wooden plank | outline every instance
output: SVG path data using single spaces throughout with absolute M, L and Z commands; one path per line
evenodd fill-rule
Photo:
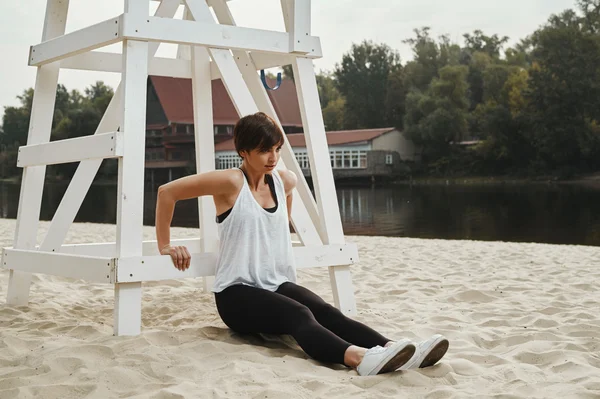
M 117 258 L 136 256 L 142 256 L 144 187 L 145 134 L 147 86 L 149 47 L 147 42 L 124 40 L 123 45 L 123 92 L 121 125 L 124 132 L 124 150 L 123 157 L 119 159 L 117 214 L 116 249 Z M 115 335 L 138 335 L 141 330 L 141 283 L 117 284 L 115 286 L 114 329 Z M 125 14 L 138 18 L 149 13 L 149 2 L 145 0 L 125 0 Z
M 122 55 L 117 53 L 112 53 L 97 51 L 93 51 L 82 54 L 61 61 L 61 68 L 66 69 L 104 72 L 121 73 L 122 63 Z M 161 57 L 154 57 L 150 59 L 149 70 L 149 75 L 183 78 L 191 78 L 191 68 L 189 60 L 174 59 Z
M 122 156 L 122 132 L 113 132 L 51 142 L 47 143 L 19 147 L 17 163 L 17 167 L 26 167 L 38 165 L 49 165 L 66 163 L 80 161 L 90 159 L 101 159 L 118 157 Z
M 82 279 L 90 282 L 103 283 L 113 283 L 115 280 L 115 259 L 111 258 L 41 252 L 34 250 L 5 249 L 2 254 L 2 268 L 16 270 L 29 273 L 40 273 L 76 279 Z
M 292 0 L 280 0 L 284 22 L 284 24 L 286 32 L 290 32 L 291 30 L 292 23 L 291 19 L 292 9 Z
M 37 166 L 24 169 L 22 179 L 13 247 L 17 249 L 32 249 L 36 246 L 37 234 L 46 166 Z M 27 144 L 30 145 L 48 142 L 50 138 L 59 70 L 59 64 L 56 63 L 38 67 L 33 99 Z M 47 41 L 64 34 L 69 4 L 69 0 L 48 0 L 47 5 L 42 37 L 42 41 Z M 9 280 L 7 292 L 7 304 L 16 306 L 28 304 L 31 281 L 31 274 L 10 270 L 9 275 Z
M 30 47 L 29 66 L 39 66 L 63 59 L 88 51 L 102 47 L 121 41 L 120 30 L 122 23 L 122 15 L 99 23 L 55 38 Z
M 312 61 L 306 58 L 297 57 L 292 65 L 295 79 L 309 158 L 311 171 L 319 212 L 321 216 L 321 236 L 326 244 L 343 244 L 345 241 L 335 188 L 328 149 L 313 65 Z M 353 286 L 349 267 L 333 267 L 329 269 L 332 286 L 335 306 L 346 314 L 355 314 L 356 308 Z
M 111 53 L 99 51 L 91 51 L 61 61 L 61 68 L 66 69 L 104 72 L 121 73 L 122 61 L 122 55 L 117 53 Z M 159 57 L 154 57 L 150 59 L 149 70 L 149 75 L 192 79 L 192 75 L 191 66 L 188 60 Z M 250 55 L 257 70 L 267 69 L 284 65 L 292 64 L 294 56 L 268 53 L 255 53 Z M 221 79 L 221 76 L 215 64 L 211 62 L 211 72 L 212 80 Z
M 116 257 L 116 242 L 105 242 L 103 243 L 67 244 L 63 245 L 60 249 L 60 253 L 81 255 L 101 257 Z M 201 248 L 202 242 L 202 238 L 186 238 L 184 239 L 172 239 L 171 242 L 172 245 L 186 246 L 191 253 L 198 253 L 202 252 Z M 160 255 L 157 246 L 157 240 L 145 240 L 142 244 L 142 255 L 147 256 Z
M 286 29 L 290 34 L 290 48 L 292 52 L 300 54 L 305 54 L 311 51 L 311 43 L 307 39 L 311 33 L 311 0 L 291 0 L 290 5 L 288 19 L 290 24 Z
M 180 60 L 184 60 L 189 61 L 191 60 L 191 46 L 187 45 L 186 45 L 181 44 L 177 45 L 177 53 L 176 58 Z M 189 21 L 192 20 L 191 15 L 190 17 L 189 9 L 185 6 L 183 16 L 183 20 Z
M 200 47 L 192 47 L 191 51 L 193 76 L 192 81 L 193 98 L 194 106 L 196 164 L 197 173 L 205 173 L 215 170 L 215 155 L 213 125 L 212 98 L 212 86 L 211 63 L 207 49 Z M 216 223 L 216 210 L 212 196 L 208 196 L 198 197 L 199 223 L 199 230 L 202 235 L 201 248 L 201 253 L 216 252 L 218 248 L 218 227 Z M 204 292 L 210 292 L 214 281 L 213 277 L 205 277 L 203 283 Z
M 215 272 L 217 256 L 217 252 L 208 252 L 204 253 L 191 253 L 190 268 L 182 272 L 174 267 L 171 257 L 167 255 L 132 257 L 121 258 L 117 260 L 117 267 L 116 278 L 118 282 L 132 282 L 155 281 L 174 279 L 213 276 Z M 297 267 L 302 268 L 327 267 L 335 265 L 345 265 L 354 264 L 358 256 L 357 245 L 351 244 L 344 245 L 336 245 L 316 247 L 294 247 L 294 256 Z
M 207 23 L 150 17 L 146 19 L 137 19 L 126 13 L 123 17 L 122 35 L 124 39 L 162 42 L 166 43 L 185 44 L 224 49 L 236 49 L 249 51 L 268 52 L 282 54 L 289 54 L 290 50 L 288 33 Z M 306 40 L 310 43 L 311 51 L 304 56 L 310 58 L 318 58 L 322 57 L 321 45 L 319 37 L 309 36 Z
M 60 253 L 83 255 L 97 257 L 116 257 L 116 242 L 104 242 L 101 243 L 66 244 L 60 248 Z M 184 246 L 188 249 L 190 253 L 203 253 L 203 238 L 185 238 L 181 239 L 171 239 L 171 245 Z M 142 244 L 142 256 L 150 256 L 159 255 L 157 244 L 157 240 L 145 240 Z M 292 241 L 292 247 L 298 247 L 302 246 L 300 241 Z M 218 249 L 218 240 L 215 246 Z
M 86 195 L 103 160 L 88 160 L 80 163 L 54 216 L 44 240 L 41 245 L 41 251 L 58 251 Z M 121 115 L 122 85 L 119 84 L 96 130 L 95 134 L 119 130 L 121 125 Z M 159 17 L 172 18 L 175 14 L 179 5 L 179 0 L 164 0 L 154 14 Z M 159 47 L 159 43 L 149 43 L 149 58 L 153 57 Z M 121 64 L 119 70 L 121 72 L 123 59 L 119 53 Z

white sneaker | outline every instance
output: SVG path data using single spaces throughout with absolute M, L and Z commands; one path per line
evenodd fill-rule
M 399 368 L 399 370 L 404 370 L 429 367 L 432 366 L 442 359 L 449 347 L 449 342 L 444 336 L 437 334 L 421 342 L 416 345 L 416 350 L 412 358 Z
M 361 362 L 357 368 L 358 374 L 362 376 L 379 374 L 394 371 L 411 359 L 416 350 L 415 346 L 408 338 L 394 343 L 388 347 L 377 346 L 367 350 Z

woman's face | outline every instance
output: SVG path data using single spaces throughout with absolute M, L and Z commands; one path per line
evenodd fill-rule
M 242 151 L 241 155 L 244 159 L 245 163 L 252 169 L 258 171 L 266 173 L 271 172 L 276 166 L 279 160 L 280 156 L 281 145 L 277 145 L 266 151 L 261 151 L 257 149 L 248 152 L 246 151 Z

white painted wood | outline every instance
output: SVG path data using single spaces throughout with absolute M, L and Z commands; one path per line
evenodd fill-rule
M 121 54 L 96 51 L 92 51 L 87 53 L 77 55 L 73 57 L 61 61 L 61 68 L 65 69 L 104 72 L 121 73 L 122 59 Z M 192 79 L 192 75 L 190 62 L 187 60 L 174 59 L 159 57 L 155 57 L 150 60 L 149 69 L 149 75 Z M 290 56 L 268 53 L 254 53 L 250 55 L 257 70 L 267 69 L 292 64 L 294 56 Z M 211 63 L 211 72 L 212 80 L 221 79 L 220 73 L 214 63 Z
M 345 241 L 338 204 L 323 120 L 312 60 L 305 58 L 299 57 L 294 60 L 293 67 L 295 80 L 309 158 L 311 171 L 319 212 L 321 216 L 320 232 L 325 244 L 343 244 Z M 335 305 L 346 314 L 355 314 L 356 308 L 350 270 L 346 267 L 330 267 L 330 275 Z
M 295 57 L 294 55 L 290 55 L 267 53 L 250 53 L 249 56 L 253 62 L 255 69 L 259 71 L 263 69 L 267 69 L 275 67 L 280 67 L 286 65 L 290 65 Z
M 185 0 L 179 0 L 181 4 L 185 4 Z M 209 5 L 212 5 L 212 0 L 208 0 Z M 158 2 L 163 0 L 152 0 L 150 1 L 154 1 Z M 225 0 L 228 1 L 233 1 L 231 0 Z
M 290 50 L 288 33 L 269 31 L 249 28 L 228 26 L 205 23 L 151 17 L 142 20 L 136 19 L 129 15 L 123 15 L 122 37 L 125 39 L 155 41 L 170 43 L 196 45 L 214 48 L 231 49 L 289 54 Z M 321 43 L 318 37 L 311 36 L 306 39 L 310 44 L 311 52 L 304 55 L 309 58 L 318 58 L 322 57 Z
M 35 248 L 46 166 L 37 166 L 24 169 L 22 179 L 13 247 L 17 249 L 30 249 Z M 56 88 L 58 82 L 59 64 L 56 63 L 38 67 L 33 99 L 27 144 L 30 145 L 48 142 L 50 138 L 51 127 L 54 111 Z M 48 0 L 47 5 L 42 37 L 43 42 L 64 34 L 65 30 L 69 0 Z M 28 303 L 31 280 L 31 274 L 10 270 L 7 294 L 7 305 L 24 305 Z
M 122 16 L 119 16 L 65 35 L 60 36 L 31 47 L 29 61 L 29 66 L 39 66 L 56 61 L 88 51 L 121 41 L 120 32 Z
M 176 58 L 181 60 L 185 60 L 190 61 L 191 59 L 191 46 L 187 45 L 179 44 L 177 48 L 177 54 Z M 186 6 L 184 9 L 183 20 L 189 21 L 192 20 L 189 10 Z
M 191 50 L 193 76 L 192 77 L 192 84 L 194 107 L 196 166 L 197 173 L 205 173 L 215 170 L 215 158 L 212 103 L 212 83 L 211 64 L 209 54 L 206 48 L 194 46 Z M 218 229 L 216 221 L 216 211 L 213 199 L 209 196 L 198 197 L 199 223 L 199 229 L 202 236 L 201 253 L 216 253 L 218 246 Z M 188 20 L 200 20 L 200 15 L 197 5 L 188 1 L 186 9 Z M 207 276 L 203 278 L 203 292 L 210 292 L 214 283 L 214 278 Z M 203 15 L 201 20 L 205 22 L 215 21 L 209 11 Z M 218 52 L 227 50 L 216 50 Z
M 47 233 L 40 247 L 42 251 L 54 251 L 58 252 L 77 213 L 92 183 L 93 179 L 101 165 L 103 159 L 81 161 L 55 213 Z M 96 130 L 96 135 L 112 130 L 117 130 L 120 124 L 119 109 L 121 106 L 122 90 L 122 86 L 119 85 L 102 118 L 99 125 Z
M 147 86 L 149 47 L 147 42 L 124 40 L 123 45 L 123 72 L 122 129 L 124 133 L 124 150 L 123 157 L 119 159 L 117 214 L 116 251 L 118 258 L 142 255 L 144 186 L 145 142 L 145 133 Z M 139 335 L 141 328 L 141 283 L 117 284 L 115 286 L 114 331 L 115 335 Z M 145 0 L 125 0 L 125 15 L 138 18 L 149 13 L 149 2 Z
M 155 281 L 185 278 L 194 278 L 214 275 L 216 266 L 217 252 L 207 252 L 205 253 L 191 253 L 190 268 L 184 271 L 180 271 L 174 267 L 171 257 L 166 255 L 132 257 L 118 258 L 116 276 L 117 282 L 132 282 Z M 303 268 L 326 267 L 334 265 L 343 265 L 354 264 L 358 256 L 357 245 L 351 244 L 344 245 L 336 245 L 316 247 L 294 247 L 294 256 L 297 268 Z
M 301 54 L 305 54 L 311 51 L 312 45 L 307 39 L 311 33 L 311 0 L 291 0 L 289 3 L 290 5 L 288 17 L 288 26 L 286 26 L 286 30 L 290 33 L 290 50 L 294 53 Z
M 61 61 L 61 68 L 66 69 L 104 72 L 121 73 L 122 61 L 122 54 L 94 51 L 86 53 L 82 54 Z M 191 78 L 191 68 L 189 60 L 182 60 L 159 57 L 155 57 L 150 60 L 149 69 L 149 75 L 174 77 L 181 78 Z
M 290 19 L 292 19 L 290 17 L 292 13 L 292 0 L 280 0 L 282 11 L 284 23 L 285 28 L 286 32 L 290 32 L 292 23 Z
M 283 146 L 281 156 L 284 165 L 278 165 L 278 169 L 284 167 L 295 173 L 298 178 L 298 184 L 294 194 L 295 200 L 292 207 L 292 223 L 301 240 L 304 245 L 321 245 L 322 243 L 315 226 L 319 221 L 318 213 L 316 209 L 316 204 L 291 147 L 286 137 L 284 148 Z M 241 73 L 245 83 L 260 111 L 264 112 L 275 120 L 282 130 L 282 127 L 278 117 L 260 79 L 256 73 L 256 67 L 245 51 L 233 50 L 234 59 Z M 222 2 L 220 7 L 213 7 L 219 23 L 235 26 L 235 22 L 226 4 Z M 256 112 L 250 109 L 244 114 Z
M 76 279 L 83 279 L 87 281 L 99 283 L 113 283 L 115 280 L 115 258 L 94 257 L 79 255 L 62 254 L 42 252 L 34 250 L 5 249 L 2 254 L 2 268 L 7 269 L 11 269 L 29 273 L 39 273 L 52 275 Z
M 67 244 L 63 245 L 60 249 L 60 253 L 101 257 L 116 257 L 116 242 L 105 242 L 103 243 Z M 186 246 L 191 253 L 198 253 L 202 252 L 202 238 L 187 238 L 183 239 L 171 239 L 171 245 Z M 142 256 L 149 256 L 160 255 L 157 246 L 157 240 L 145 240 L 142 244 Z
M 326 243 L 344 243 L 344 238 L 340 214 L 334 210 L 338 209 L 337 197 L 334 189 L 335 185 L 330 160 L 330 156 L 325 133 L 324 125 L 312 61 L 305 58 L 298 57 L 293 64 L 294 74 L 307 148 L 310 161 L 311 175 L 313 180 L 319 213 L 322 220 L 322 237 L 328 237 Z
M 42 251 L 58 251 L 86 195 L 103 160 L 88 160 L 80 163 L 60 204 L 54 216 L 45 238 L 41 246 Z M 119 84 L 96 130 L 95 134 L 119 130 L 121 125 L 122 114 L 121 110 L 122 96 L 122 85 Z M 155 15 L 159 17 L 172 18 L 175 14 L 179 5 L 179 0 L 164 0 L 156 10 Z M 153 57 L 159 47 L 159 43 L 149 43 L 149 58 Z M 123 59 L 119 53 L 121 64 L 119 71 L 123 68 L 122 64 Z
M 26 167 L 38 165 L 49 165 L 73 162 L 90 159 L 97 159 L 112 158 L 122 156 L 122 146 L 123 144 L 121 132 L 112 132 L 56 141 L 28 146 L 20 146 L 17 161 L 17 167 Z
M 208 49 L 194 45 L 192 52 L 194 109 L 196 157 L 196 164 L 198 173 L 203 173 L 214 170 L 215 155 L 214 146 L 210 60 Z M 216 211 L 213 199 L 209 197 L 200 197 L 198 201 L 199 211 L 199 227 L 203 237 L 201 253 L 216 252 L 217 248 L 218 234 L 216 222 Z M 214 20 L 204 1 L 186 0 L 187 19 L 195 21 L 215 24 Z M 219 58 L 214 63 L 223 77 L 219 64 L 227 61 L 231 56 L 228 50 L 218 49 L 210 49 L 210 56 Z M 203 292 L 210 292 L 214 283 L 214 278 L 208 274 L 203 279 Z
M 116 242 L 105 242 L 104 243 L 64 244 L 60 249 L 60 253 L 98 257 L 116 257 Z M 203 238 L 185 238 L 183 239 L 172 239 L 170 244 L 178 246 L 186 246 L 191 253 L 203 253 Z M 142 244 L 142 252 L 143 256 L 149 256 L 160 255 L 157 246 L 157 240 L 145 240 Z M 292 247 L 298 247 L 303 246 L 300 241 L 292 240 Z M 219 242 L 218 240 L 214 246 L 218 249 Z

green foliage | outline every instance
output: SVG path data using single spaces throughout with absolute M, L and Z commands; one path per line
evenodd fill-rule
M 337 64 L 334 73 L 338 89 L 345 99 L 344 127 L 351 129 L 382 127 L 388 126 L 390 122 L 387 113 L 386 101 L 388 93 L 388 79 L 390 74 L 401 68 L 399 54 L 386 45 L 379 45 L 369 41 L 365 41 L 358 45 L 354 44 L 349 52 L 343 55 L 341 64 Z
M 85 90 L 85 96 L 75 90 L 69 93 L 63 85 L 58 85 L 55 100 L 55 110 L 52 124 L 51 141 L 78 137 L 94 133 L 113 95 L 113 90 L 102 82 L 97 82 Z M 18 147 L 27 144 L 27 139 L 34 91 L 30 88 L 24 91 L 22 95 L 17 97 L 21 103 L 21 107 L 5 107 L 2 123 L 2 131 L 0 135 L 0 173 L 2 178 L 18 176 L 21 172 L 16 166 Z M 54 174 L 55 178 L 65 178 L 73 174 L 78 164 L 68 164 L 58 165 L 48 169 L 48 175 Z

